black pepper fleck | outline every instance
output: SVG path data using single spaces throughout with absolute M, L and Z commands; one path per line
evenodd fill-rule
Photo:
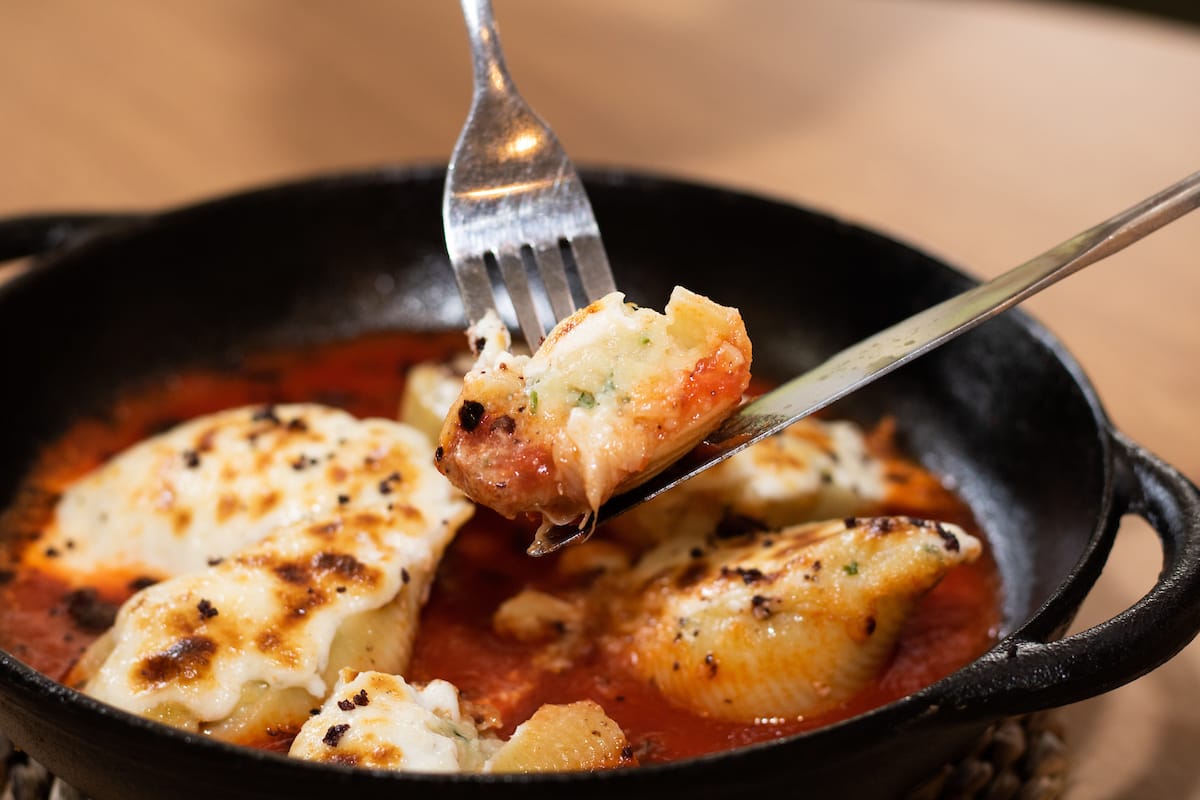
M 727 577 L 738 576 L 746 586 L 763 581 L 767 578 L 761 570 L 754 568 L 745 568 L 741 567 L 731 568 L 722 566 L 721 571 L 721 577 Z
M 184 449 L 181 454 L 184 464 L 189 469 L 194 469 L 200 466 L 200 457 L 197 451 L 190 449 Z
M 218 615 L 219 611 L 213 606 L 209 600 L 205 599 L 201 599 L 197 605 L 197 609 L 202 619 L 210 619 Z
M 485 409 L 483 405 L 477 401 L 467 400 L 462 403 L 459 409 L 458 414 L 461 427 L 468 433 L 476 429 L 482 420 L 485 413 Z
M 952 552 L 958 552 L 960 549 L 960 543 L 957 538 L 939 523 L 935 526 L 935 530 L 942 539 L 946 550 Z
M 894 531 L 896 526 L 895 520 L 889 517 L 880 517 L 873 520 L 870 527 L 871 533 L 877 535 L 885 535 Z
M 265 421 L 277 425 L 282 423 L 280 419 L 277 415 L 274 405 L 266 405 L 254 411 L 251 417 L 252 421 Z
M 326 732 L 322 740 L 324 744 L 332 748 L 336 748 L 344 735 L 350 728 L 350 724 L 338 724 L 330 727 Z
M 379 482 L 378 489 L 380 493 L 386 495 L 392 493 L 396 485 L 401 482 L 403 476 L 398 472 L 393 472 Z
M 755 618 L 760 620 L 764 620 L 770 617 L 772 612 L 769 606 L 772 599 L 762 595 L 754 595 L 752 598 L 752 613 Z
M 308 467 L 317 465 L 319 463 L 318 459 L 302 454 L 294 460 L 290 464 L 293 469 L 297 471 L 302 471 Z

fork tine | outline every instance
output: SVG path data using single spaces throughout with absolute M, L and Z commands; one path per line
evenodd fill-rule
M 498 265 L 518 321 L 527 343 L 531 350 L 536 349 L 545 337 L 545 330 L 541 323 L 530 287 L 523 260 L 519 252 L 504 252 L 496 254 Z
M 534 257 L 555 318 L 560 321 L 575 311 L 576 306 L 567 277 L 564 262 L 559 243 L 555 243 L 534 249 Z
M 574 313 L 578 302 L 592 302 L 616 290 L 591 206 L 576 171 L 554 133 L 520 96 L 505 67 L 490 0 L 461 0 L 473 57 L 474 88 L 471 110 L 450 158 L 443 194 L 442 215 L 446 243 L 470 322 L 475 323 L 499 302 L 498 271 L 527 344 L 536 350 L 552 325 Z
M 617 290 L 602 242 L 598 235 L 580 235 L 570 241 L 578 273 L 588 301 L 594 301 Z
M 453 263 L 456 278 L 464 306 L 464 311 L 470 324 L 477 323 L 487 311 L 495 308 L 495 299 L 485 260 L 482 256 L 470 256 L 456 259 Z

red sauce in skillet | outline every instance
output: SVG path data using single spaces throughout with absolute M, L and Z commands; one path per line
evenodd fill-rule
M 989 552 L 976 563 L 958 567 L 925 597 L 903 633 L 892 661 L 876 682 L 843 707 L 820 717 L 746 725 L 705 718 L 669 705 L 648 685 L 623 668 L 618 654 L 597 648 L 560 674 L 530 666 L 534 647 L 502 638 L 492 631 L 491 615 L 499 603 L 524 588 L 562 589 L 552 558 L 532 559 L 523 554 L 533 529 L 480 509 L 450 547 L 423 615 L 408 678 L 419 681 L 442 677 L 458 686 L 466 698 L 485 701 L 499 711 L 505 736 L 542 704 L 593 698 L 623 727 L 641 763 L 669 760 L 775 738 L 837 721 L 909 694 L 972 660 L 993 644 L 1000 621 L 998 573 Z M 102 632 L 115 607 L 153 576 L 113 575 L 102 586 L 73 587 L 47 575 L 11 567 L 22 547 L 38 547 L 37 532 L 49 517 L 58 494 L 76 478 L 137 441 L 190 417 L 244 404 L 313 401 L 339 406 L 359 416 L 395 416 L 407 368 L 418 361 L 444 358 L 462 349 L 462 335 L 388 334 L 301 350 L 283 351 L 250 357 L 238 369 L 220 373 L 202 370 L 182 372 L 122 396 L 103 420 L 82 420 L 46 449 L 14 506 L 0 516 L 0 630 L 0 646 L 50 676 L 61 679 L 83 650 Z M 953 521 L 980 535 L 969 509 L 937 479 L 893 450 L 891 426 L 884 422 L 871 434 L 871 449 L 885 460 L 894 500 L 879 511 Z

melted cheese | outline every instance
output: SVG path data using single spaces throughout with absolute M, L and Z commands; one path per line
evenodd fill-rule
M 412 429 L 384 419 L 359 420 L 340 410 L 309 404 L 234 409 L 198 418 L 128 449 L 73 485 L 62 497 L 40 547 L 27 549 L 37 566 L 80 581 L 113 570 L 157 577 L 182 574 L 204 568 L 210 560 L 229 556 L 282 526 L 362 508 L 381 508 L 397 500 L 421 505 L 435 518 L 439 506 L 453 505 L 442 478 L 429 468 L 429 443 Z
M 306 722 L 292 744 L 289 755 L 308 760 L 382 769 L 428 772 L 480 771 L 486 759 L 501 743 L 494 737 L 481 737 L 473 721 L 462 714 L 457 689 L 446 681 L 434 680 L 421 689 L 408 684 L 402 677 L 376 672 L 362 672 L 356 676 L 347 669 L 321 711 Z
M 620 293 L 613 293 L 560 322 L 532 357 L 509 354 L 507 333 L 494 316 L 485 319 L 469 335 L 485 343 L 441 432 L 439 468 L 472 498 L 510 517 L 527 512 L 540 513 L 549 523 L 562 524 L 586 517 L 612 495 L 638 484 L 689 450 L 739 403 L 749 380 L 751 346 L 737 312 L 677 286 L 663 314 L 625 303 Z
M 613 534 L 646 546 L 669 536 L 707 536 L 723 529 L 766 530 L 813 521 L 871 513 L 885 497 L 884 464 L 869 454 L 863 433 L 855 423 L 807 418 L 752 446 L 673 489 L 615 519 L 608 528 Z

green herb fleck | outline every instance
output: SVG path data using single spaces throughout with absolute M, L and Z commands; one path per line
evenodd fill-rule
M 857 575 L 859 571 L 859 566 L 857 561 L 853 561 L 843 566 L 844 570 L 847 575 Z
M 584 391 L 580 393 L 577 403 L 578 406 L 589 409 L 594 407 L 596 404 L 595 396 L 590 392 Z
M 530 402 L 529 407 L 530 414 L 532 415 L 537 413 L 538 401 L 538 395 L 536 391 L 532 391 L 529 395 Z
M 640 344 L 644 346 L 650 344 L 651 340 L 649 336 L 643 335 L 640 340 Z

